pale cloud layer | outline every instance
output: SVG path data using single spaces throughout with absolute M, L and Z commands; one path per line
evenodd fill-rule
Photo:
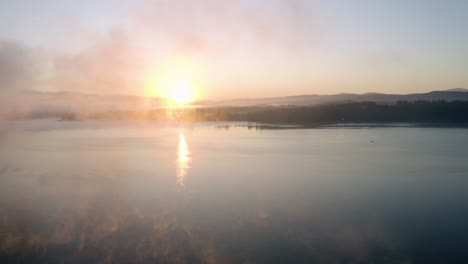
M 38 80 L 39 76 L 38 72 L 40 65 L 40 63 L 36 57 L 37 55 L 34 51 L 24 46 L 23 44 L 13 40 L 0 39 L 0 91 L 5 90 L 11 90 L 20 89 L 34 84 Z
M 301 94 L 352 92 L 360 93 L 367 92 L 408 93 L 468 86 L 468 49 L 468 37 L 462 34 L 464 22 L 468 22 L 462 10 L 468 10 L 468 5 L 454 0 L 445 2 L 427 1 L 418 4 L 401 1 L 386 2 L 358 1 L 351 4 L 338 1 L 278 0 L 175 1 L 171 0 L 140 1 L 108 0 L 97 3 L 87 0 L 82 2 L 49 0 L 40 3 L 7 0 L 0 3 L 0 46 L 0 90 L 32 90 L 55 91 L 67 90 L 100 93 L 146 94 L 147 83 L 170 63 L 183 56 L 196 67 L 203 95 L 209 98 L 250 97 Z M 16 22 L 15 30 L 7 25 Z

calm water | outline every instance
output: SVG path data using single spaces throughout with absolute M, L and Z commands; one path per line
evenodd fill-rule
M 121 123 L 33 121 L 1 124 L 0 133 L 0 262 L 64 263 L 107 262 L 231 263 L 468 263 L 468 129 L 397 128 L 256 130 L 238 127 L 220 128 L 213 124 L 166 126 L 147 123 Z

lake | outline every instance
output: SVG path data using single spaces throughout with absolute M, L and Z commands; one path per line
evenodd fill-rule
M 0 262 L 33 263 L 255 263 L 468 263 L 468 129 L 401 127 L 297 129 L 249 129 L 233 123 L 165 124 L 141 122 L 60 122 L 47 121 L 0 122 Z

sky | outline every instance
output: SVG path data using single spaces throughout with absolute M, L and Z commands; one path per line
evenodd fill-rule
M 0 93 L 14 90 L 71 91 L 105 94 L 129 94 L 161 97 L 168 88 L 159 80 L 182 77 L 189 80 L 201 99 L 216 99 L 281 96 L 290 95 L 381 92 L 386 93 L 408 93 L 447 89 L 468 86 L 468 1 L 460 0 L 372 0 L 169 0 L 80 0 L 44 0 L 40 1 L 18 0 L 0 0 Z

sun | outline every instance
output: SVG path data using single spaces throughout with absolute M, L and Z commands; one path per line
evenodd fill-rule
M 193 102 L 199 98 L 198 87 L 198 81 L 196 72 L 197 68 L 190 60 L 177 59 L 172 62 L 162 66 L 157 71 L 152 74 L 148 83 L 147 94 L 152 97 L 159 97 L 164 99 L 168 105 L 175 105 L 177 106 L 189 104 Z
M 168 83 L 167 89 L 168 91 L 168 99 L 177 104 L 186 104 L 194 101 L 196 98 L 195 88 L 193 84 L 190 80 L 186 79 L 177 79 Z

